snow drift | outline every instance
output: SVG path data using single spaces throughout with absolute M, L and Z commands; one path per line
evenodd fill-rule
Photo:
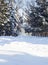
M 35 65 L 38 64 L 36 65 L 40 64 L 43 65 L 41 64 L 46 65 L 48 65 L 48 43 L 47 45 L 48 41 L 48 38 L 46 37 L 47 38 L 43 37 L 45 38 L 41 37 L 37 37 L 29 36 L 31 37 L 27 36 L 21 36 L 15 37 L 11 37 L 7 36 L 9 37 L 5 36 L 1 36 L 0 39 L 0 64 L 3 65 L 12 65 L 10 64 L 15 65 L 33 65 L 31 64 Z

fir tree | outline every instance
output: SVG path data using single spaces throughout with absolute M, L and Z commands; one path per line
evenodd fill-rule
M 38 6 L 38 7 L 31 5 L 30 4 L 30 8 L 29 13 L 31 14 L 26 13 L 30 16 L 28 16 L 28 20 L 27 21 L 30 27 L 30 33 L 31 31 L 33 35 L 35 32 L 35 36 L 37 33 L 37 36 L 39 32 L 39 35 L 48 36 L 47 32 L 48 34 L 48 1 L 46 0 L 36 0 L 36 2 Z M 42 34 L 41 35 L 41 33 L 42 33 Z M 44 34 L 43 35 L 43 33 L 44 33 Z
M 16 26 L 16 20 L 14 15 L 14 13 L 15 15 L 13 6 L 12 1 L 14 0 L 0 0 L 0 35 L 12 35 L 16 34 L 16 28 L 15 30 Z

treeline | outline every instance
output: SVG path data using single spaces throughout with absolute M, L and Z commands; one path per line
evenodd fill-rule
M 23 14 L 22 12 L 22 18 L 18 12 L 20 8 L 20 5 L 19 4 L 23 2 L 20 0 L 18 0 L 18 4 L 17 1 L 15 4 L 15 0 L 0 0 L 0 36 L 19 36 L 17 35 L 21 34 L 22 30 L 24 30 L 26 35 L 26 33 L 30 34 L 31 32 L 31 35 L 36 36 L 48 36 L 48 0 L 36 0 L 37 6 L 35 6 L 31 4 L 29 4 L 28 10 L 26 7 Z M 16 7 L 13 5 L 16 4 Z M 32 2 L 31 1 L 31 3 L 32 3 Z M 27 4 L 28 4 L 28 3 L 27 2 Z

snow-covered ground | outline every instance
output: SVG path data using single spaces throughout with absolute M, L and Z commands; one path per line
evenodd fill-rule
M 27 36 L 23 36 L 13 37 L 9 36 L 11 37 L 7 36 L 9 37 L 5 36 L 1 36 L 0 39 L 0 65 L 48 65 L 48 37 L 44 38 L 46 37 L 41 37 Z

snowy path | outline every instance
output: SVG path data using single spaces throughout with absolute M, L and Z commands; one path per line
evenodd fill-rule
M 24 37 L 26 36 L 22 37 L 24 36 L 20 36 L 15 38 L 13 37 L 0 37 L 0 65 L 40 65 L 38 64 L 43 65 L 48 65 L 48 43 L 47 45 L 48 41 L 48 38 L 42 38 L 38 37 L 40 38 L 36 37 L 38 38 L 34 37 Z M 42 41 L 42 45 L 41 43 Z

